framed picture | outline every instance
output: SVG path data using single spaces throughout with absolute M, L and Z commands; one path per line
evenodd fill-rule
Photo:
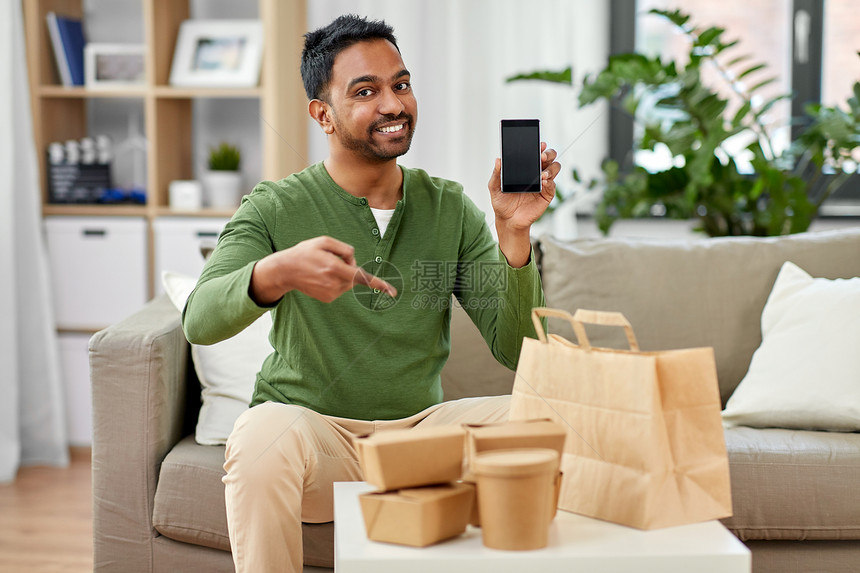
M 143 85 L 145 81 L 145 46 L 129 44 L 89 43 L 84 46 L 84 76 L 86 88 L 95 89 L 113 89 L 127 87 L 138 87 Z
M 263 36 L 262 23 L 258 20 L 185 20 L 181 24 L 173 59 L 169 81 L 171 85 L 185 87 L 250 87 L 258 85 L 260 72 Z

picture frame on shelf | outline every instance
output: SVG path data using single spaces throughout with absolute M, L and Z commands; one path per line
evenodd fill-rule
M 145 45 L 139 44 L 89 43 L 84 46 L 84 58 L 85 86 L 89 89 L 109 89 L 142 87 L 145 82 Z
M 184 20 L 180 27 L 174 52 L 169 81 L 170 85 L 177 87 L 253 87 L 258 85 L 262 58 L 263 36 L 262 23 L 258 20 L 192 20 Z

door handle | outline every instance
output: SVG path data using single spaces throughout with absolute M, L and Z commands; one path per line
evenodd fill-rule
M 803 64 L 808 63 L 809 59 L 809 48 L 811 29 L 811 16 L 809 12 L 801 9 L 796 12 L 794 18 L 794 52 L 795 62 Z

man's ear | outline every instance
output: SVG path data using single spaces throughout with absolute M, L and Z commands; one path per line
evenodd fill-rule
M 309 102 L 308 107 L 309 115 L 320 125 L 322 129 L 327 135 L 331 135 L 335 131 L 331 117 L 330 105 L 319 99 L 314 99 Z

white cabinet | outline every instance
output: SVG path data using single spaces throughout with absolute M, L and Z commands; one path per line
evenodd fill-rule
M 146 220 L 141 217 L 98 217 L 52 216 L 45 218 L 57 327 L 65 330 L 94 331 L 105 327 L 135 312 L 147 301 L 148 268 Z
M 204 218 L 160 217 L 153 221 L 155 258 L 155 274 L 154 279 L 156 295 L 164 291 L 161 279 L 162 271 L 172 271 L 195 277 L 199 276 L 205 261 L 203 254 L 204 249 L 214 248 L 218 237 L 229 219 L 225 218 Z

